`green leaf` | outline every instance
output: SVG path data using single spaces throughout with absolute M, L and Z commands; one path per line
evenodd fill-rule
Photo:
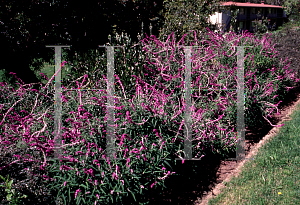
M 12 194 L 8 194 L 6 198 L 7 198 L 8 201 L 11 201 Z
M 5 181 L 7 180 L 2 176 L 0 174 L 1 179 Z
M 171 168 L 171 166 L 165 159 L 164 162 L 166 164 Z
M 68 204 L 66 202 L 65 195 L 62 195 L 62 196 L 64 203 L 64 204 Z
M 8 184 L 8 185 L 10 189 L 13 182 L 13 178 Z
M 71 201 L 70 188 L 68 190 L 69 201 Z
M 135 194 L 134 196 L 133 192 L 130 191 L 130 192 L 132 195 L 135 201 L 136 201 Z
M 87 188 L 85 185 L 81 184 L 82 185 L 78 185 L 85 188 L 86 190 Z
M 9 174 L 8 176 L 5 183 L 6 185 L 7 186 L 8 186 Z
M 77 205 L 81 204 L 80 203 L 81 197 L 80 196 L 80 192 L 79 192 L 76 199 L 77 199 L 76 202 Z

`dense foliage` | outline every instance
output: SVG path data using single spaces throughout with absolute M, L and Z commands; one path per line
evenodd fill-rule
M 150 19 L 157 17 L 161 20 L 162 1 L 153 2 L 149 0 L 145 1 L 121 1 L 117 0 L 105 1 L 89 1 L 84 3 L 77 1 L 60 0 L 16 1 L 9 1 L 5 0 L 0 2 L 0 39 L 2 50 L 5 50 L 1 56 L 1 66 L 0 70 L 5 81 L 13 85 L 17 83 L 14 78 L 10 78 L 9 72 L 14 72 L 19 76 L 23 73 L 27 73 L 22 80 L 26 83 L 38 83 L 39 81 L 35 76 L 33 71 L 29 69 L 29 65 L 34 58 L 43 58 L 45 62 L 50 60 L 53 55 L 49 55 L 50 48 L 44 47 L 47 45 L 71 45 L 73 50 L 82 52 L 86 52 L 90 49 L 94 49 L 101 45 L 107 44 L 107 36 L 115 31 L 120 33 L 124 31 L 130 35 L 133 41 L 137 41 L 137 34 L 141 33 L 143 24 L 143 32 L 149 32 Z M 163 26 L 156 20 L 153 24 L 153 34 L 158 35 L 159 26 Z M 34 67 L 37 71 L 41 68 L 43 62 L 38 62 Z M 104 49 L 99 51 L 104 53 Z M 37 89 L 38 85 L 33 87 Z
M 54 149 L 53 138 L 53 93 L 48 92 L 49 87 L 53 90 L 52 78 L 43 90 L 31 90 L 23 86 L 17 91 L 3 87 L 1 102 L 1 151 L 5 150 L 6 156 L 10 156 L 1 166 L 1 175 L 7 177 L 8 167 L 23 162 L 18 168 L 20 173 L 26 173 L 28 163 L 33 163 L 36 170 L 27 175 L 34 184 L 44 184 L 47 190 L 40 190 L 46 195 L 55 197 L 50 200 L 68 204 L 120 203 L 129 200 L 137 200 L 141 203 L 147 203 L 147 192 L 153 188 L 162 189 L 166 178 L 173 174 L 174 158 L 182 158 L 183 164 L 184 138 L 184 77 L 185 53 L 185 35 L 180 41 L 176 41 L 174 35 L 170 35 L 164 43 L 153 36 L 143 39 L 140 45 L 132 47 L 125 43 L 125 53 L 119 51 L 118 58 L 130 51 L 128 59 L 139 58 L 135 53 L 140 52 L 141 58 L 132 65 L 128 62 L 123 63 L 123 67 L 132 66 L 137 70 L 144 70 L 142 75 L 131 74 L 134 81 L 126 81 L 126 74 L 115 73 L 116 148 L 115 157 L 123 160 L 109 159 L 106 150 L 106 107 L 107 93 L 103 91 L 63 91 L 62 134 L 62 147 L 64 160 L 51 160 Z M 266 35 L 261 39 L 249 33 L 244 33 L 240 36 L 231 32 L 223 36 L 208 30 L 206 39 L 194 34 L 194 39 L 192 51 L 192 100 L 193 138 L 192 151 L 193 157 L 201 158 L 209 153 L 226 155 L 236 147 L 236 90 L 222 90 L 236 88 L 236 46 L 253 46 L 245 50 L 245 126 L 255 126 L 259 121 L 267 118 L 278 105 L 295 79 L 285 64 L 277 65 L 273 60 L 277 53 L 270 41 L 270 36 Z M 94 54 L 101 66 L 94 68 L 93 72 L 86 72 L 79 78 L 70 76 L 70 84 L 65 87 L 83 88 L 86 81 L 92 80 L 94 88 L 103 88 L 106 84 L 105 59 L 99 54 Z M 115 41 L 124 43 L 128 37 L 120 35 Z M 36 190 L 28 190 L 21 193 L 32 197 Z M 29 203 L 33 198 L 29 197 L 23 201 Z M 71 84 L 80 79 L 81 83 Z M 210 88 L 215 90 L 204 90 Z
M 218 10 L 220 5 L 218 0 L 207 1 L 201 0 L 202 1 L 186 0 L 175 1 L 169 0 L 164 0 L 164 9 L 163 13 L 164 21 L 164 26 L 160 33 L 159 39 L 165 40 L 171 32 L 174 32 L 176 41 L 179 41 L 182 36 L 187 33 L 193 30 L 198 32 L 203 31 L 205 32 L 205 28 L 211 26 L 208 20 L 209 16 L 213 14 Z M 193 38 L 191 36 L 191 41 Z

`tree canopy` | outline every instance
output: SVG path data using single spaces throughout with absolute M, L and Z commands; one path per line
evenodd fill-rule
M 198 31 L 203 31 L 206 27 L 210 27 L 210 24 L 208 20 L 209 16 L 215 13 L 220 8 L 219 0 L 215 0 L 207 1 L 201 0 L 197 1 L 193 0 L 180 0 L 176 1 L 170 0 L 164 0 L 164 9 L 163 13 L 164 21 L 164 25 L 163 29 L 160 33 L 162 37 L 162 35 L 168 35 L 173 32 L 175 33 L 176 40 L 178 40 L 186 33 L 193 30 Z
M 118 0 L 100 1 L 88 1 L 82 2 L 78 1 L 58 0 L 13 0 L 11 1 L 5 0 L 0 1 L 0 21 L 1 29 L 0 41 L 2 46 L 5 50 L 5 54 L 1 55 L 2 69 L 6 69 L 6 76 L 10 72 L 17 73 L 17 76 L 21 76 L 25 83 L 39 82 L 28 66 L 33 57 L 42 57 L 49 61 L 52 56 L 50 48 L 44 47 L 47 45 L 71 45 L 71 50 L 75 50 L 84 52 L 90 49 L 94 49 L 108 42 L 108 35 L 115 31 L 128 33 L 135 42 L 137 39 L 137 33 L 141 33 L 142 21 L 144 24 L 144 31 L 147 32 L 148 26 L 151 18 L 157 17 L 162 9 L 162 2 L 156 2 L 149 0 L 143 1 L 139 0 L 135 1 L 122 1 Z

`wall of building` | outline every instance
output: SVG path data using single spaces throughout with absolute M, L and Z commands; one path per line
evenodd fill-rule
M 212 15 L 210 16 L 209 21 L 219 29 L 223 26 L 225 27 L 227 26 L 226 23 L 230 22 L 230 11 L 225 11 L 221 12 L 216 12 Z
M 237 26 L 240 27 L 240 31 L 243 30 L 247 30 L 251 32 L 254 32 L 253 28 L 253 24 L 254 20 L 258 19 L 261 20 L 263 16 L 268 17 L 268 19 L 272 19 L 270 23 L 273 25 L 276 21 L 276 27 L 281 26 L 285 18 L 287 18 L 286 12 L 282 10 L 277 9 L 259 8 L 255 8 L 251 7 L 251 8 L 244 7 L 244 13 L 240 14 L 238 14 L 237 21 Z M 210 16 L 210 17 L 209 21 L 213 24 L 221 31 L 220 29 L 223 25 L 223 27 L 222 31 L 224 32 L 230 28 L 231 12 L 230 10 L 224 10 L 220 12 L 216 12 L 214 15 Z M 260 10 L 260 14 L 258 14 L 259 12 Z

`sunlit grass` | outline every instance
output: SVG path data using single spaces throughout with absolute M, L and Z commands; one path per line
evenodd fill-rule
M 37 77 L 41 76 L 40 75 L 40 73 L 44 73 L 47 77 L 49 80 L 54 75 L 55 71 L 55 65 L 53 64 L 47 63 L 49 62 L 45 62 L 44 61 L 43 66 L 39 71 L 36 71 L 34 72 Z M 66 77 L 71 66 L 66 64 L 62 67 L 61 74 L 61 75 L 63 81 Z M 41 80 L 42 83 L 45 84 L 49 81 L 47 80 L 42 77 Z
M 226 188 L 216 198 L 209 201 L 209 205 L 222 204 L 292 204 L 300 204 L 300 159 L 299 155 L 300 147 L 300 107 L 299 105 L 291 117 L 292 121 L 285 122 L 285 124 L 280 130 L 278 134 L 261 148 L 254 160 L 248 161 L 243 168 L 241 174 L 237 178 L 233 178 L 230 182 L 226 184 Z

